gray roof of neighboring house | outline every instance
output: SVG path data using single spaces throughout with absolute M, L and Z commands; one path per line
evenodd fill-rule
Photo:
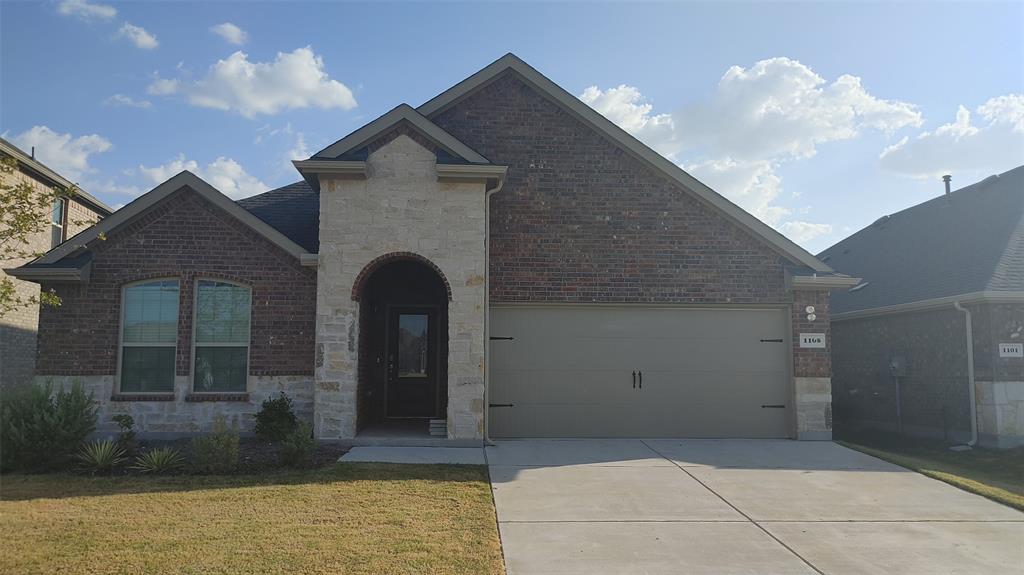
M 307 182 L 299 181 L 258 195 L 239 200 L 236 203 L 311 253 L 317 253 L 319 244 L 319 192 L 313 190 Z
M 831 298 L 833 315 L 978 292 L 1024 292 L 1024 165 L 1006 172 L 933 199 L 880 219 L 821 253 L 817 256 L 839 272 L 862 278 L 862 287 L 853 291 L 833 291 Z
M 16 159 L 19 164 L 33 172 L 39 177 L 50 181 L 52 186 L 60 186 L 68 189 L 76 187 L 75 199 L 93 208 L 104 216 L 110 215 L 114 209 L 83 190 L 38 160 L 5 139 L 0 138 L 0 151 Z

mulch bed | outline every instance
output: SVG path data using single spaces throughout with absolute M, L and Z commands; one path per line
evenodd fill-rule
M 278 444 L 253 437 L 242 437 L 239 443 L 239 466 L 233 474 L 251 474 L 287 468 L 278 461 Z M 320 468 L 337 462 L 338 458 L 349 449 L 334 443 L 318 443 L 316 451 L 310 461 L 303 465 L 289 467 L 307 469 Z M 132 457 L 160 447 L 169 447 L 179 450 L 187 461 L 191 461 L 192 443 L 188 437 L 174 440 L 137 440 L 137 446 L 132 453 Z M 135 474 L 126 468 L 123 472 L 127 474 Z M 188 464 L 182 469 L 188 470 Z

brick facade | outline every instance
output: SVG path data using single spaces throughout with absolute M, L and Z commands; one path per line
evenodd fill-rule
M 4 314 L 0 319 L 0 387 L 24 385 L 31 381 L 36 365 L 37 334 L 39 317 L 39 305 L 28 305 Z M 65 216 L 65 237 L 69 238 L 100 218 L 100 214 L 79 201 L 70 199 Z M 51 216 L 49 209 L 38 215 L 46 224 L 42 230 L 28 238 L 24 250 L 41 253 L 52 249 Z M 28 182 L 41 193 L 48 193 L 49 183 L 22 170 L 1 175 L 6 186 Z M 11 277 L 18 297 L 24 301 L 40 295 L 40 285 Z M 0 261 L 0 273 L 5 278 L 9 277 L 3 269 L 16 267 L 31 261 L 31 257 Z
M 91 281 L 82 285 L 56 284 L 43 286 L 55 289 L 65 303 L 60 307 L 41 311 L 38 375 L 112 375 L 117 373 L 121 294 L 124 284 L 153 278 L 178 278 L 180 293 L 176 371 L 180 377 L 191 373 L 192 314 L 194 283 L 197 278 L 230 279 L 252 287 L 252 332 L 249 369 L 251 376 L 311 375 L 313 363 L 316 271 L 301 267 L 298 261 L 187 188 L 172 195 L 143 216 L 111 233 L 105 241 L 94 242 Z
M 494 163 L 510 166 L 503 189 L 492 198 L 490 213 L 490 297 L 492 302 L 607 302 L 722 303 L 788 303 L 781 257 L 764 243 L 621 149 L 510 73 L 430 119 Z
M 900 381 L 900 404 L 904 430 L 910 433 L 961 440 L 970 434 L 970 417 L 964 316 L 950 306 L 942 309 L 838 321 L 833 324 L 834 345 L 834 397 L 837 420 L 841 430 L 865 426 L 893 430 L 897 429 L 896 406 L 896 383 L 889 367 L 891 359 L 898 358 L 904 366 Z

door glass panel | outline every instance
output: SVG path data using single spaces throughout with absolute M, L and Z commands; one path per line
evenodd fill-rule
M 428 314 L 399 314 L 398 345 L 398 377 L 405 378 L 427 377 L 428 352 Z

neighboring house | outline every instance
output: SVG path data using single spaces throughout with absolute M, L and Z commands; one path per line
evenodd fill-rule
M 777 232 L 735 206 L 510 54 L 415 109 L 403 104 L 296 165 L 304 181 L 235 203 L 191 173 L 182 172 L 101 222 L 74 245 L 65 245 L 13 273 L 56 289 L 69 306 L 42 312 L 39 378 L 85 382 L 103 402 L 104 416 L 130 412 L 146 433 L 203 431 L 217 413 L 248 427 L 262 400 L 285 390 L 321 439 L 400 442 L 429 441 L 428 432 L 475 444 L 485 437 L 830 437 L 829 288 L 855 285 Z M 60 268 L 61 281 L 39 275 Z
M 872 427 L 920 435 L 945 437 L 952 441 L 971 441 L 974 415 L 981 444 L 1002 447 L 1024 445 L 1024 215 L 1024 165 L 950 193 L 948 179 L 946 194 L 879 220 L 820 254 L 821 259 L 837 270 L 864 278 L 863 283 L 849 290 L 832 293 L 833 391 L 837 421 L 850 428 Z
M 0 316 L 0 388 L 30 383 L 36 366 L 36 337 L 39 313 L 38 304 L 20 308 Z M 112 212 L 111 208 L 82 190 L 78 190 L 74 197 L 55 203 L 51 213 L 44 215 L 50 225 L 28 239 L 25 251 L 46 252 Z M 18 164 L 18 170 L 12 174 L 0 174 L 4 185 L 28 182 L 42 194 L 55 187 L 70 189 L 75 185 L 5 139 L 0 138 L 0 156 L 14 158 Z M 16 294 L 24 301 L 40 294 L 40 286 L 35 283 L 14 279 Z M 0 260 L 0 268 L 13 268 L 28 262 L 32 258 Z

